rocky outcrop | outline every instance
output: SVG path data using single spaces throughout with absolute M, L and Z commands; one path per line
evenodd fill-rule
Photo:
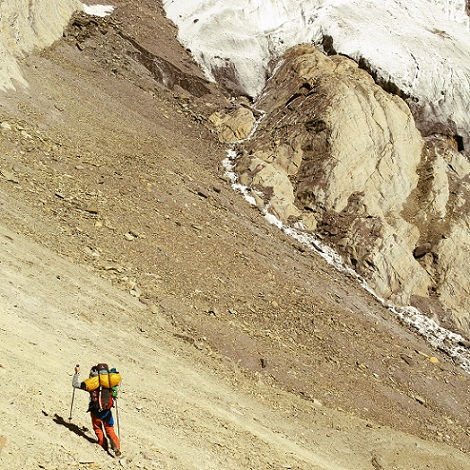
M 404 306 L 410 302 L 468 332 L 470 316 L 466 300 L 469 288 L 464 284 L 470 273 L 462 254 L 470 243 L 467 201 L 469 165 L 452 139 L 436 137 L 423 139 L 405 102 L 376 85 L 370 75 L 350 59 L 340 56 L 328 57 L 311 46 L 298 46 L 287 53 L 256 104 L 266 115 L 259 125 L 253 138 L 239 146 L 237 165 L 240 183 L 253 188 L 260 206 L 267 207 L 284 223 L 299 223 L 308 231 L 313 231 L 336 248 L 348 264 L 364 277 L 379 295 Z
M 83 9 L 82 4 L 79 0 L 31 0 L 26 7 L 22 0 L 6 0 L 0 3 L 0 90 L 13 89 L 15 82 L 25 84 L 17 61 L 34 49 L 41 49 L 49 46 L 56 40 L 61 37 L 63 31 L 74 11 Z
M 448 138 L 436 136 L 427 140 L 425 153 L 420 168 L 420 183 L 413 197 L 417 202 L 418 211 L 413 218 L 421 234 L 420 239 L 432 247 L 430 251 L 417 259 L 426 270 L 432 282 L 431 298 L 438 299 L 442 309 L 436 311 L 441 321 L 454 323 L 468 333 L 470 329 L 470 308 L 468 279 L 469 265 L 466 254 L 469 252 L 470 234 L 469 206 L 468 199 L 470 192 L 470 163 L 457 149 L 457 144 Z

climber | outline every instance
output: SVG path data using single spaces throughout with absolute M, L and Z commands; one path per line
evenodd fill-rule
M 78 364 L 75 367 L 75 371 L 72 384 L 74 388 L 84 389 L 90 393 L 90 400 L 88 410 L 91 415 L 93 429 L 97 437 L 99 445 L 108 451 L 108 441 L 106 437 L 110 440 L 112 449 L 117 457 L 121 456 L 120 441 L 114 430 L 114 421 L 111 409 L 114 405 L 114 401 L 117 397 L 117 386 L 120 381 L 120 375 L 113 369 L 109 370 L 107 364 L 100 363 L 91 368 L 88 379 L 84 381 L 80 382 L 79 378 L 80 374 L 80 368 Z

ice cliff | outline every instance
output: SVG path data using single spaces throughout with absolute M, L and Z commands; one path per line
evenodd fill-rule
M 470 41 L 468 7 L 465 0 L 242 0 L 235 2 L 221 2 L 214 0 L 164 0 L 163 4 L 168 17 L 179 27 L 179 39 L 190 49 L 209 77 L 229 79 L 238 83 L 245 93 L 253 97 L 260 93 L 270 72 L 270 61 L 294 45 L 308 43 L 323 47 L 328 52 L 336 52 L 354 59 L 363 67 L 368 69 L 380 84 L 406 99 L 423 134 L 442 133 L 457 136 L 461 148 L 470 149 L 470 114 L 466 111 L 470 100 Z

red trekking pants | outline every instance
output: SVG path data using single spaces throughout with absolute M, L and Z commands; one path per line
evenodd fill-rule
M 111 441 L 111 447 L 115 450 L 120 450 L 120 443 L 119 439 L 115 433 L 113 425 L 109 423 L 109 420 L 102 420 L 92 414 L 91 413 L 92 423 L 93 429 L 96 435 L 98 440 L 98 444 L 107 450 L 107 443 L 103 429 L 104 428 L 106 435 Z

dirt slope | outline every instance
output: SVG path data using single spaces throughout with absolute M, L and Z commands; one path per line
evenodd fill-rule
M 231 190 L 221 165 L 226 149 L 217 143 L 207 124 L 207 115 L 230 104 L 200 73 L 175 39 L 175 31 L 152 1 L 120 2 L 112 20 L 77 19 L 63 39 L 48 50 L 27 58 L 22 67 L 29 86 L 0 96 L 0 195 L 2 206 L 0 268 L 2 272 L 0 331 L 1 418 L 0 468 L 109 468 L 228 469 L 313 468 L 346 469 L 469 469 L 469 377 L 398 322 L 352 280 L 334 271 L 315 255 L 276 230 Z M 119 413 L 125 456 L 119 463 L 95 447 L 86 413 L 86 394 L 76 393 L 73 420 L 69 423 L 71 372 L 76 361 L 87 367 L 101 359 L 116 366 L 124 376 Z
M 15 469 L 122 468 L 207 469 L 278 468 L 323 469 L 374 468 L 373 462 L 385 462 L 399 466 L 386 468 L 425 468 L 432 460 L 434 468 L 466 468 L 465 457 L 442 445 L 429 443 L 326 408 L 280 390 L 261 380 L 255 381 L 249 378 L 236 366 L 230 371 L 225 367 L 213 367 L 216 361 L 171 335 L 172 327 L 157 316 L 140 328 L 147 309 L 129 295 L 81 267 L 32 242 L 18 233 L 2 228 L 0 234 L 2 242 L 1 263 L 5 281 L 1 289 L 2 315 L 1 329 L 2 395 L 0 406 L 2 421 L 2 434 L 7 440 L 0 456 L 1 468 Z M 79 358 L 85 366 L 98 358 L 118 365 L 124 378 L 118 412 L 124 455 L 120 462 L 107 455 L 93 443 L 88 417 L 84 412 L 87 405 L 86 392 L 77 391 L 70 421 L 71 389 L 69 368 Z M 15 203 L 4 198 L 3 203 Z

